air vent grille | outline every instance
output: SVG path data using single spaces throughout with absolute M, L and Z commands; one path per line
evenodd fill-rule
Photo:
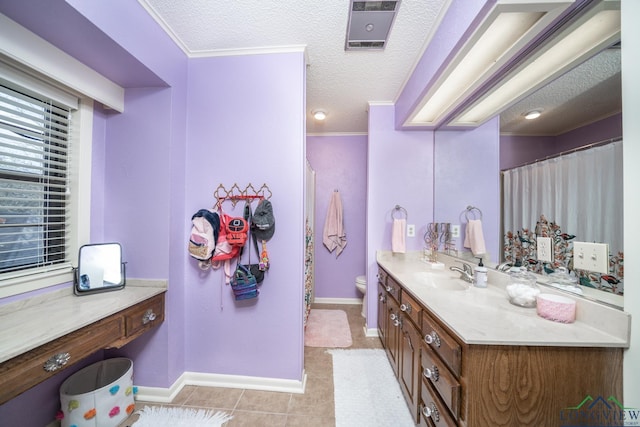
M 348 25 L 345 46 L 345 50 L 365 50 L 376 49 L 380 50 L 385 48 L 387 43 L 391 28 L 401 1 L 352 1 L 350 9 Z

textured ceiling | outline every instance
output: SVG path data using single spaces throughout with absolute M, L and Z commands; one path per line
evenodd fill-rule
M 367 109 L 368 102 L 391 102 L 395 101 L 432 34 L 440 16 L 450 1 L 446 0 L 417 1 L 413 0 L 402 0 L 385 51 L 344 51 L 345 37 L 348 22 L 349 0 L 325 0 L 317 1 L 283 0 L 279 1 L 251 0 L 218 1 L 200 0 L 138 0 L 190 56 L 232 54 L 238 51 L 276 51 L 294 46 L 305 45 L 308 59 L 307 80 L 307 133 L 366 133 L 368 128 Z M 323 109 L 328 113 L 326 121 L 320 124 L 313 120 L 310 113 L 315 109 Z
M 323 0 L 319 1 L 283 0 L 278 2 L 259 0 L 212 1 L 208 0 L 138 0 L 189 56 L 223 55 L 284 51 L 305 46 L 308 60 L 307 77 L 307 133 L 312 134 L 339 133 L 366 133 L 368 128 L 367 107 L 369 102 L 394 102 L 423 52 L 450 0 L 402 0 L 384 51 L 344 51 L 349 5 L 348 0 Z M 517 135 L 557 135 L 621 111 L 620 66 L 619 49 L 610 49 L 508 109 L 501 114 L 501 133 Z M 525 121 L 521 114 L 536 108 L 544 108 L 544 115 L 535 121 Z M 317 108 L 328 112 L 325 122 L 315 122 L 310 113 Z
M 600 53 L 506 110 L 501 115 L 501 133 L 516 135 L 538 135 L 555 136 L 607 117 L 622 112 L 621 74 L 620 48 L 611 48 Z M 542 109 L 542 114 L 537 120 L 525 120 L 523 114 L 529 111 Z

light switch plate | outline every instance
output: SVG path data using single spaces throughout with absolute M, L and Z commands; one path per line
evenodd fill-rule
M 584 270 L 606 274 L 609 272 L 609 251 L 608 245 L 607 243 L 573 242 L 573 248 L 574 268 L 577 269 Z
M 553 262 L 553 250 L 552 239 L 549 237 L 537 237 L 536 241 L 537 243 L 537 260 L 545 262 Z
M 460 225 L 452 225 L 451 228 L 451 236 L 454 238 L 456 238 L 460 236 Z
M 408 225 L 407 226 L 407 236 L 410 237 L 415 237 L 415 226 L 414 224 L 410 224 Z

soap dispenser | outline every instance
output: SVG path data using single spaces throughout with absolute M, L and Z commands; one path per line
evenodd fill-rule
M 474 287 L 485 288 L 487 287 L 487 273 L 488 269 L 483 264 L 482 258 L 479 258 L 479 262 L 474 271 Z

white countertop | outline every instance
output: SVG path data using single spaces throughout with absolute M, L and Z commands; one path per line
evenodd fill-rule
M 629 347 L 630 315 L 620 310 L 577 297 L 569 296 L 577 301 L 575 323 L 567 324 L 550 321 L 537 316 L 535 308 L 522 308 L 509 303 L 504 288 L 508 280 L 508 275 L 494 270 L 489 270 L 488 288 L 476 288 L 459 279 L 459 273 L 449 270 L 449 265 L 457 265 L 452 257 L 439 256 L 439 261 L 446 263 L 445 270 L 432 270 L 427 263 L 420 261 L 420 253 L 394 254 L 388 251 L 377 253 L 378 264 L 400 283 L 462 340 L 468 344 L 595 347 Z M 462 290 L 438 289 L 437 282 L 446 282 Z M 545 287 L 542 292 L 569 295 Z M 428 284 L 431 278 L 437 285 Z M 431 276 L 425 272 L 433 272 Z
M 125 289 L 82 296 L 75 296 L 71 287 L 0 306 L 0 363 L 33 349 L 152 297 L 167 290 L 166 281 L 128 279 Z

